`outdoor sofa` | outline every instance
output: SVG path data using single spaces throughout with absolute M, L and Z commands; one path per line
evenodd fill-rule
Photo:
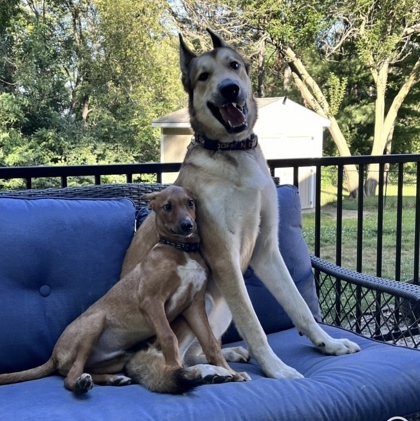
M 305 378 L 297 380 L 278 380 L 266 378 L 253 360 L 246 364 L 231 364 L 237 371 L 247 371 L 252 378 L 251 382 L 204 385 L 182 396 L 152 393 L 137 384 L 122 387 L 96 386 L 86 395 L 76 396 L 64 388 L 62 377 L 56 375 L 23 383 L 0 386 L 0 417 L 1 421 L 48 420 L 107 420 L 111 421 L 140 420 L 212 420 L 353 421 L 420 420 L 420 352 L 416 349 L 384 343 L 384 339 L 394 342 L 416 332 L 420 299 L 420 287 L 355 273 L 310 256 L 301 233 L 300 199 L 295 186 L 281 186 L 277 188 L 280 207 L 280 247 L 293 278 L 315 316 L 331 336 L 351 339 L 361 345 L 361 352 L 340 357 L 323 355 L 304 337 L 300 336 L 280 307 L 249 268 L 244 276 L 252 301 L 273 349 L 284 361 L 304 374 Z M 58 337 L 66 325 L 109 289 L 118 279 L 124 255 L 134 233 L 135 219 L 138 225 L 148 212 L 140 198 L 143 193 L 161 189 L 160 184 L 125 184 L 55 189 L 0 192 L 0 372 L 12 372 L 40 365 L 47 360 Z M 232 325 L 223 338 L 224 346 L 244 344 Z

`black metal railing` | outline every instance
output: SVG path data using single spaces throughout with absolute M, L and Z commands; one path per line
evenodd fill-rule
M 20 179 L 23 183 L 21 188 L 29 189 L 38 187 L 33 182 L 38 179 L 60 179 L 59 183 L 49 183 L 49 187 L 68 187 L 70 178 L 75 177 L 92 177 L 91 183 L 97 185 L 102 184 L 102 177 L 109 175 L 121 175 L 125 176 L 125 182 L 130 183 L 134 181 L 141 181 L 143 177 L 149 175 L 153 177 L 154 181 L 161 183 L 163 173 L 178 172 L 181 165 L 180 163 L 142 163 L 138 164 L 114 164 L 92 165 L 56 166 L 5 167 L 0 167 L 0 180 Z M 86 179 L 83 183 L 87 183 Z
M 343 244 L 345 240 L 345 231 L 343 227 L 343 198 L 348 196 L 344 183 L 345 166 L 351 164 L 356 165 L 358 170 L 358 198 L 354 199 L 357 221 L 354 259 L 355 263 L 352 268 L 360 272 L 365 271 L 365 265 L 367 257 L 364 253 L 365 247 L 364 240 L 366 235 L 374 234 L 376 238 L 375 270 L 370 270 L 371 275 L 390 277 L 397 280 L 404 280 L 419 284 L 420 226 L 420 154 L 401 155 L 334 157 L 296 159 L 291 167 L 293 172 L 293 183 L 299 186 L 299 174 L 303 167 L 315 167 L 315 187 L 314 236 L 314 254 L 335 261 L 337 265 L 341 266 L 343 257 Z M 335 227 L 334 256 L 323 256 L 322 250 L 323 234 L 322 211 L 323 175 L 327 172 L 333 174 L 335 191 L 329 194 L 335 196 Z M 376 196 L 370 202 L 375 204 L 375 211 L 376 225 L 374 233 L 366 233 L 364 227 L 364 204 L 367 199 L 363 193 L 367 170 L 370 164 L 378 164 L 379 177 Z M 391 264 L 395 267 L 394 273 L 382 273 L 385 262 L 383 258 L 391 253 L 384 253 L 385 248 L 390 248 L 382 243 L 384 230 L 390 228 L 384 226 L 384 216 L 389 196 L 388 187 L 391 183 L 395 187 L 396 192 L 393 198 L 394 215 L 395 219 L 394 233 L 395 241 L 393 249 L 394 258 Z M 410 267 L 405 270 L 404 277 L 401 272 L 402 265 L 403 243 L 408 239 L 403 237 L 403 232 L 402 228 L 407 210 L 404 205 L 404 187 L 406 183 L 410 183 L 413 195 L 410 212 L 415 214 L 410 222 L 412 226 L 412 235 L 410 239 L 412 246 L 409 255 L 404 256 L 406 261 L 410 262 Z M 285 167 L 287 160 L 269 160 L 268 165 L 273 175 L 276 168 Z
M 313 218 L 313 241 L 309 241 L 311 253 L 342 265 L 347 252 L 346 246 L 347 236 L 343 203 L 348 195 L 345 186 L 345 166 L 351 164 L 356 166 L 359 172 L 359 182 L 358 191 L 362 193 L 368 167 L 371 164 L 379 164 L 379 181 L 375 198 L 375 208 L 373 216 L 376 220 L 374 232 L 365 230 L 365 205 L 367 198 L 362 194 L 351 201 L 354 207 L 354 215 L 357 222 L 354 231 L 354 256 L 351 268 L 361 272 L 366 270 L 366 262 L 375 266 L 375 270 L 369 269 L 372 275 L 390 277 L 397 280 L 408 280 L 416 284 L 419 282 L 420 208 L 420 154 L 401 155 L 334 157 L 268 160 L 268 165 L 273 177 L 278 169 L 290 169 L 292 184 L 302 187 L 301 174 L 309 167 L 314 169 L 313 193 L 314 197 L 313 210 L 306 218 Z M 148 163 L 146 164 L 129 164 L 33 167 L 0 167 L 0 188 L 9 188 L 66 187 L 70 184 L 101 184 L 110 180 L 109 176 L 119 176 L 118 182 L 133 182 L 142 181 L 161 182 L 163 173 L 178 172 L 181 163 Z M 385 217 L 389 199 L 388 187 L 391 180 L 395 193 L 394 199 L 395 224 L 393 228 L 395 240 L 391 250 L 392 260 L 388 257 L 390 253 L 390 244 L 383 244 L 383 233 L 390 228 L 385 226 Z M 324 197 L 327 193 L 333 200 L 334 222 L 333 243 L 329 245 L 329 255 L 325 255 L 327 237 L 325 230 Z M 405 204 L 404 187 L 409 182 L 412 189 L 411 219 L 408 223 L 405 219 L 407 212 Z M 403 229 L 407 223 L 412 224 L 409 251 L 401 246 L 407 242 Z M 366 252 L 366 236 L 375 236 L 374 257 L 371 244 L 369 256 Z M 393 265 L 394 274 L 383 273 L 384 263 Z M 326 193 L 323 189 L 327 178 L 330 191 Z M 13 180 L 17 183 L 12 186 L 3 180 Z M 407 266 L 402 275 L 403 256 Z

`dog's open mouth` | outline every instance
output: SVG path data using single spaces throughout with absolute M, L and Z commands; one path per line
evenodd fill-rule
M 238 133 L 244 130 L 248 127 L 247 116 L 248 112 L 246 104 L 242 106 L 236 103 L 230 103 L 225 105 L 221 107 L 218 107 L 210 102 L 207 103 L 207 104 L 214 117 L 224 126 L 229 133 Z

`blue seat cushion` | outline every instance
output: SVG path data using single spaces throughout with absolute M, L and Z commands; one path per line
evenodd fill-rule
M 277 188 L 277 195 L 279 207 L 279 247 L 286 265 L 298 289 L 308 305 L 316 320 L 321 321 L 321 313 L 314 280 L 310 258 L 307 246 L 302 234 L 301 204 L 298 189 L 292 185 L 282 185 Z M 293 323 L 282 307 L 255 274 L 252 268 L 248 268 L 244 275 L 245 283 L 255 310 L 264 330 L 267 334 L 291 328 Z M 222 338 L 224 343 L 232 342 L 241 339 L 233 323 Z
M 110 200 L 40 199 L 6 198 L 1 197 L 0 205 L 0 372 L 13 372 L 40 365 L 49 358 L 56 341 L 66 326 L 109 289 L 118 280 L 124 256 L 134 232 L 135 208 L 129 199 Z
M 58 420 L 63 421 L 92 419 L 104 421 L 127 420 L 200 420 L 204 417 L 213 420 L 246 421 L 276 420 L 283 421 L 386 421 L 392 417 L 420 413 L 420 351 L 398 347 L 373 341 L 340 329 L 324 326 L 325 330 L 333 336 L 347 338 L 358 343 L 363 350 L 359 353 L 337 357 L 321 355 L 305 337 L 300 336 L 295 328 L 268 335 L 269 342 L 276 354 L 303 374 L 306 378 L 297 380 L 277 380 L 266 378 L 253 360 L 248 364 L 231 364 L 234 369 L 248 372 L 252 378 L 251 382 L 218 384 L 201 386 L 192 392 L 179 396 L 153 393 L 138 385 L 118 387 L 112 386 L 95 386 L 88 395 L 78 399 L 63 387 L 63 378 L 55 376 L 24 383 L 0 386 L 1 421 L 32 420 Z

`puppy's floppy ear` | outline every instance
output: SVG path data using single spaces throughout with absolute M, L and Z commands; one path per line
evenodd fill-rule
M 229 45 L 220 37 L 211 30 L 208 27 L 207 30 L 211 37 L 213 44 L 213 48 L 220 48 L 225 47 L 229 48 Z
M 145 201 L 148 202 L 148 207 L 153 210 L 153 203 L 159 193 L 160 192 L 151 192 L 153 193 L 143 194 L 140 198 L 140 199 Z
M 198 56 L 190 50 L 184 41 L 182 36 L 179 32 L 180 48 L 180 66 L 182 74 L 182 83 L 186 92 L 189 93 L 191 89 L 189 77 L 189 66 L 192 60 Z

